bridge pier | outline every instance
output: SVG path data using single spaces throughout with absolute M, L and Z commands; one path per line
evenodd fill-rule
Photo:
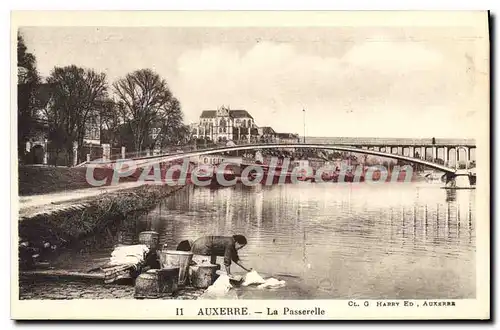
M 454 173 L 451 173 L 446 175 L 446 183 L 445 188 L 452 189 L 470 189 L 472 188 L 471 181 L 471 174 L 466 170 L 458 170 Z
M 468 150 L 469 151 L 468 154 L 469 162 L 473 161 L 472 152 L 474 150 L 475 150 L 477 149 L 473 147 L 469 147 Z M 476 158 L 475 156 L 474 159 Z
M 443 149 L 443 160 L 445 165 L 448 165 L 449 157 L 449 151 L 448 147 L 445 146 Z
M 466 167 L 467 169 L 471 160 L 471 149 L 467 147 L 460 147 L 460 149 L 464 150 L 464 155 Z

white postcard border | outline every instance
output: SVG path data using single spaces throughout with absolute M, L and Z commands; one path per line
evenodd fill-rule
M 490 159 L 489 130 L 489 73 L 480 83 L 484 92 L 484 98 L 478 106 L 485 119 L 477 123 L 477 152 L 478 176 L 476 198 L 477 239 L 476 278 L 477 284 L 476 299 L 444 300 L 454 302 L 456 306 L 438 307 L 423 307 L 423 300 L 407 300 L 414 303 L 414 307 L 377 307 L 375 302 L 384 300 L 367 300 L 370 306 L 364 307 L 365 300 L 352 300 L 361 306 L 349 306 L 349 300 L 226 300 L 197 300 L 193 301 L 177 300 L 72 300 L 58 301 L 36 300 L 19 300 L 17 252 L 18 214 L 17 187 L 17 171 L 12 171 L 11 184 L 12 199 L 11 204 L 11 317 L 18 319 L 220 319 L 220 316 L 197 316 L 200 307 L 245 307 L 253 311 L 252 315 L 235 317 L 235 319 L 434 319 L 489 319 L 490 294 L 490 186 L 489 165 Z M 283 26 L 393 26 L 397 25 L 428 26 L 468 25 L 477 29 L 478 33 L 488 36 L 487 12 L 354 12 L 257 12 L 182 12 L 60 12 L 13 12 L 11 28 L 11 98 L 12 110 L 11 169 L 17 169 L 16 141 L 15 134 L 17 128 L 16 115 L 16 86 L 15 55 L 16 31 L 19 26 L 166 26 Z M 326 315 L 284 316 L 279 314 L 277 318 L 264 314 L 266 308 L 282 310 L 285 306 L 294 309 L 312 309 L 316 307 L 325 310 Z M 489 59 L 489 43 L 481 49 L 485 59 Z M 488 62 L 482 64 L 482 72 L 489 72 Z M 184 308 L 184 315 L 176 315 L 176 308 Z M 404 304 L 404 300 L 386 300 L 393 302 L 399 301 Z M 261 310 L 263 314 L 254 314 Z

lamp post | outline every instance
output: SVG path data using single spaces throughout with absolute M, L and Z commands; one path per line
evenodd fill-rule
M 303 109 L 303 132 L 304 130 L 303 135 L 303 142 L 305 145 L 305 126 L 306 128 L 305 123 L 305 109 Z

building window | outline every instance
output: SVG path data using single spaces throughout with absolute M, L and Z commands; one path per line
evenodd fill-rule
M 222 119 L 220 121 L 220 127 L 219 132 L 222 133 L 226 133 L 227 127 L 226 129 L 227 124 L 226 120 Z

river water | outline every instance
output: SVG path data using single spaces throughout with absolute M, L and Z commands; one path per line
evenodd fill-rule
M 197 238 L 204 235 L 223 235 L 244 234 L 248 240 L 248 245 L 238 252 L 244 264 L 267 276 L 272 276 L 287 281 L 287 287 L 277 290 L 239 290 L 240 298 L 304 299 L 309 298 L 323 299 L 386 298 L 413 299 L 424 298 L 475 298 L 475 190 L 443 190 L 439 184 L 413 183 L 367 184 L 298 183 L 282 185 L 249 187 L 240 185 L 221 189 L 212 189 L 190 186 L 161 202 L 155 209 L 122 232 L 123 237 L 136 237 L 141 230 L 154 230 L 160 232 L 160 243 L 167 243 L 173 250 L 181 240 Z M 238 266 L 233 265 L 232 271 L 238 273 Z

